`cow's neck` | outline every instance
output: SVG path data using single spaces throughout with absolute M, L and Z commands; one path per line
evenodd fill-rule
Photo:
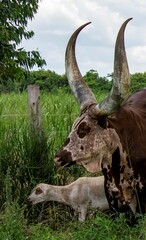
M 128 203 L 130 203 L 132 198 L 133 198 L 135 186 L 134 176 L 133 174 L 133 170 L 130 164 L 130 160 L 128 154 L 123 148 L 122 144 L 119 137 L 117 133 L 114 129 L 111 128 L 107 129 L 107 130 L 109 137 L 109 142 L 107 139 L 107 150 L 106 154 L 103 158 L 102 163 L 103 172 L 107 173 L 106 174 L 106 181 L 108 181 L 108 186 L 112 187 L 115 184 L 118 189 L 119 188 L 121 201 Z

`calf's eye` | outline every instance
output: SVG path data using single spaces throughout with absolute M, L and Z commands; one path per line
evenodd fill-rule
M 38 195 L 42 193 L 43 192 L 41 188 L 39 187 L 37 188 L 36 189 L 35 194 Z

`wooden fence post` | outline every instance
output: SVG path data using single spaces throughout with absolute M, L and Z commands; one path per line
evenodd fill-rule
M 42 123 L 40 109 L 40 91 L 39 86 L 33 85 L 29 85 L 28 88 L 28 95 L 29 111 L 30 121 L 30 125 L 32 129 L 33 130 L 39 133 L 42 133 Z
M 48 161 L 48 155 L 47 138 L 43 130 L 42 123 L 40 108 L 40 90 L 38 86 L 34 85 L 29 85 L 28 88 L 28 100 L 29 106 L 30 126 L 30 130 L 31 150 L 30 158 L 32 162 L 33 168 L 32 166 L 33 172 L 33 177 L 34 175 L 36 179 L 40 179 L 40 180 L 44 178 L 45 170 L 47 168 L 46 165 Z

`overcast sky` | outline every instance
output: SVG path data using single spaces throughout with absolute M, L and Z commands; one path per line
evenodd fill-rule
M 35 35 L 32 39 L 22 42 L 22 46 L 27 50 L 38 50 L 43 58 L 46 60 L 47 64 L 44 68 L 55 72 L 59 74 L 65 74 L 64 59 L 65 51 L 67 43 L 72 33 L 81 25 L 89 21 L 93 22 L 82 30 L 78 38 L 76 49 L 76 54 L 78 63 L 80 70 L 83 75 L 91 69 L 96 70 L 100 76 L 107 76 L 108 73 L 112 73 L 113 69 L 114 46 L 117 33 L 122 23 L 128 18 L 133 17 L 133 20 L 128 23 L 125 34 L 125 42 L 130 73 L 141 72 L 146 72 L 146 0 L 49 0 L 41 0 L 38 12 L 33 20 L 28 25 L 28 29 L 34 31 Z

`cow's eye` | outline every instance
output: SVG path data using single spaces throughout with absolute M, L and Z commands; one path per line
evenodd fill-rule
M 98 121 L 99 126 L 103 128 L 106 128 L 106 122 L 105 118 L 100 118 Z
M 82 122 L 79 126 L 77 132 L 77 133 L 80 138 L 84 138 L 90 131 L 90 127 L 85 123 L 87 122 Z

